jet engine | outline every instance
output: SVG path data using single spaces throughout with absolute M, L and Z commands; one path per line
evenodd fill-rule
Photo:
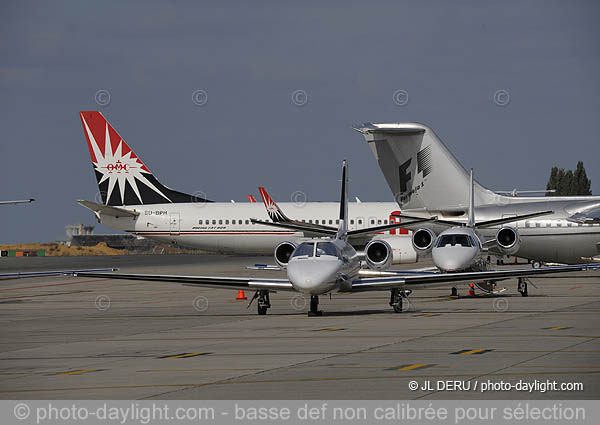
M 413 233 L 412 240 L 412 244 L 416 252 L 420 254 L 428 254 L 431 252 L 436 236 L 434 232 L 426 228 L 422 228 L 417 230 Z
M 283 269 L 286 269 L 288 263 L 290 259 L 292 253 L 298 245 L 296 243 L 288 241 L 284 241 L 277 245 L 274 251 L 274 258 L 277 265 Z
M 514 228 L 510 227 L 503 227 L 497 231 L 496 235 L 496 239 L 498 248 L 503 254 L 508 255 L 512 255 L 516 253 L 519 249 L 521 241 L 518 231 Z
M 414 263 L 417 261 L 417 253 L 412 246 L 411 239 L 407 237 L 391 237 L 384 239 L 375 239 L 369 242 L 365 248 L 365 260 L 369 268 L 375 270 L 384 270 L 388 268 L 392 265 Z

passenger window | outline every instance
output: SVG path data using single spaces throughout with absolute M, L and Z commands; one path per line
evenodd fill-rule
M 540 222 L 536 222 L 535 224 L 537 228 L 541 227 L 541 223 Z
M 223 224 L 223 220 L 219 220 L 219 223 L 220 225 Z
M 212 222 L 213 226 L 214 225 L 216 224 L 216 220 L 213 219 Z
M 339 225 L 339 219 L 336 219 L 335 223 L 336 221 L 336 225 Z
M 362 219 L 359 219 L 358 222 L 359 225 L 362 225 L 363 221 L 362 223 Z
M 203 224 L 203 220 L 199 220 L 199 223 L 200 225 Z
M 330 219 L 329 222 L 330 225 L 333 224 L 333 220 Z
M 388 224 L 388 220 L 386 218 L 384 221 L 385 226 L 386 225 Z
M 225 224 L 228 225 L 229 224 L 229 220 L 225 220 Z
M 354 225 L 354 219 L 351 219 L 350 222 L 351 225 Z
M 248 220 L 246 220 L 245 223 L 247 225 L 251 222 Z
M 311 225 L 312 223 L 312 219 L 310 219 L 308 220 Z
M 381 218 L 380 220 L 379 218 L 377 221 L 377 225 L 378 223 L 380 225 L 382 222 Z
M 375 224 L 375 220 L 371 219 L 370 222 L 371 225 L 374 225 Z

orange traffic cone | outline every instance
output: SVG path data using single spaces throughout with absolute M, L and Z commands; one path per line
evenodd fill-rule
M 247 298 L 243 290 L 239 290 L 237 295 L 236 300 L 247 300 Z
M 470 283 L 469 286 L 468 296 L 475 296 L 474 288 L 474 284 L 472 283 Z

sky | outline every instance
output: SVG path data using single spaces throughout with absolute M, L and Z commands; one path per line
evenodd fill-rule
M 600 119 L 599 2 L 593 1 L 423 1 L 254 2 L 236 1 L 110 1 L 102 2 L 56 1 L 52 2 L 8 1 L 0 2 L 0 199 L 37 198 L 33 204 L 0 207 L 0 243 L 65 240 L 64 226 L 73 223 L 96 224 L 92 213 L 74 202 L 78 199 L 94 199 L 98 190 L 78 112 L 99 109 L 163 184 L 186 193 L 203 192 L 212 200 L 245 202 L 248 192 L 258 197 L 257 185 L 265 185 L 276 200 L 287 202 L 295 191 L 305 192 L 309 201 L 337 201 L 341 159 L 350 163 L 350 196 L 366 201 L 393 201 L 392 195 L 364 139 L 350 127 L 365 122 L 421 122 L 431 127 L 465 167 L 474 167 L 478 181 L 492 190 L 544 189 L 552 166 L 574 168 L 578 160 L 583 160 L 595 194 L 600 194 Z M 112 233 L 111 229 L 97 224 L 97 233 Z

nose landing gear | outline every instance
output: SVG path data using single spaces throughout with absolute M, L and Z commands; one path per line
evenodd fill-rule
M 322 311 L 318 310 L 319 299 L 317 295 L 311 295 L 310 305 L 310 309 L 307 316 L 311 317 L 318 316 L 322 316 Z

